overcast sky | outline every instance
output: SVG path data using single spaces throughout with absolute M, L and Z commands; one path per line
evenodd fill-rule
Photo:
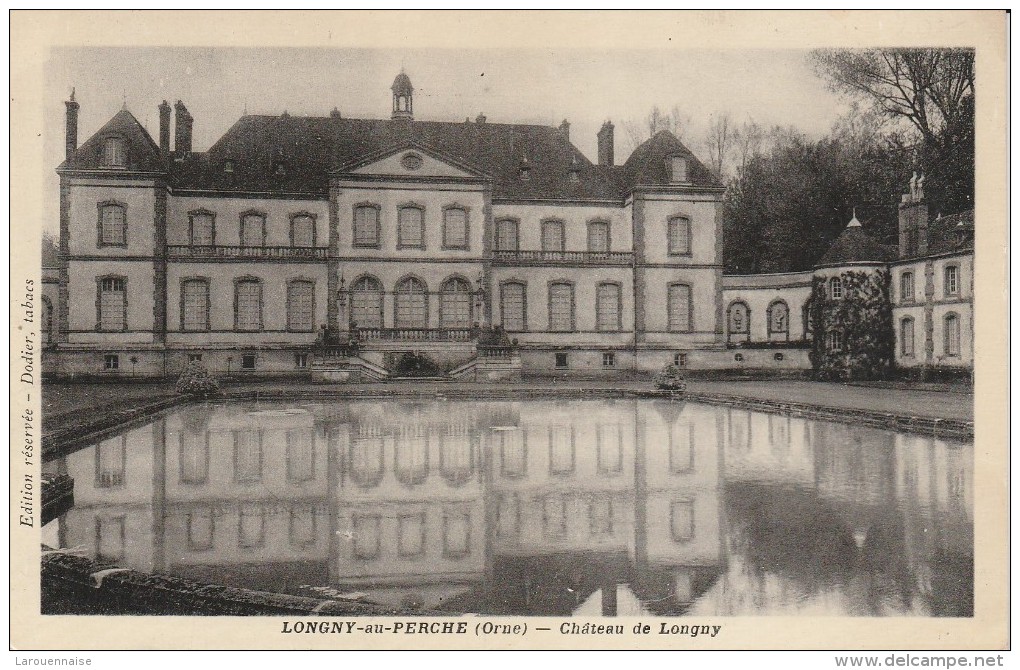
M 563 118 L 571 122 L 571 139 L 590 159 L 596 160 L 596 131 L 607 118 L 616 123 L 616 162 L 625 160 L 630 148 L 623 125 L 628 120 L 642 120 L 654 105 L 666 110 L 678 105 L 690 118 L 695 135 L 715 113 L 728 112 L 738 123 L 751 117 L 761 125 L 793 126 L 813 137 L 825 133 L 847 105 L 814 74 L 804 50 L 764 51 L 647 50 L 641 51 L 487 50 L 111 48 L 63 49 L 53 49 L 46 70 L 46 167 L 45 229 L 57 231 L 58 191 L 54 169 L 63 159 L 64 104 L 73 85 L 80 105 L 79 142 L 84 142 L 125 104 L 158 141 L 158 105 L 162 99 L 184 101 L 194 118 L 194 149 L 201 152 L 215 142 L 243 113 L 307 115 L 324 116 L 336 105 L 345 117 L 389 118 L 391 101 L 389 87 L 402 66 L 415 85 L 414 118 L 425 120 L 462 121 L 483 111 L 491 122 L 558 125 Z

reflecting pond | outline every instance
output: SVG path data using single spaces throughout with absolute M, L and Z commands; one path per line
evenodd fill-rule
M 75 478 L 75 506 L 45 527 L 43 542 L 124 567 L 261 590 L 462 612 L 544 615 L 708 615 L 971 616 L 973 611 L 973 445 L 869 428 L 698 404 L 654 400 L 362 401 L 337 403 L 213 404 L 184 408 L 45 465 Z

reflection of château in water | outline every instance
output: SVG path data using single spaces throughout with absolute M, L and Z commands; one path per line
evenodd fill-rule
M 968 613 L 971 584 L 965 578 L 972 558 L 971 450 L 927 439 L 697 404 L 620 401 L 437 402 L 359 402 L 330 406 L 213 406 L 176 413 L 50 464 L 75 477 L 75 507 L 56 524 L 61 547 L 86 547 L 89 554 L 129 567 L 254 588 L 309 593 L 303 586 L 327 586 L 339 594 L 360 593 L 372 601 L 465 611 L 534 614 L 677 614 L 692 610 L 739 614 L 799 611 L 808 606 L 840 613 L 878 614 L 894 611 L 941 614 Z

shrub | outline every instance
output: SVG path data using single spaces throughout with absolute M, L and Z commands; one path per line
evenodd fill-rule
M 395 367 L 395 376 L 402 377 L 436 377 L 443 376 L 443 371 L 439 365 L 423 354 L 415 352 L 407 352 L 402 355 Z
M 179 394 L 206 397 L 220 393 L 218 383 L 209 374 L 205 367 L 199 361 L 191 361 L 181 374 L 176 385 L 176 392 Z
M 682 370 L 678 366 L 670 364 L 666 366 L 655 375 L 654 382 L 657 389 L 675 392 L 682 392 L 686 390 L 687 386 Z

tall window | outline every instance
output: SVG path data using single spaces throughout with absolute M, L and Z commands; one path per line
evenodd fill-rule
M 560 252 L 564 251 L 565 242 L 564 235 L 564 226 L 563 221 L 553 220 L 543 221 L 541 225 L 541 237 L 542 251 L 551 252 Z
M 526 288 L 524 284 L 516 282 L 509 282 L 501 285 L 501 301 L 502 323 L 503 328 L 508 331 L 527 331 L 526 302 Z
M 902 356 L 914 356 L 914 320 L 908 317 L 901 320 L 900 327 L 900 350 Z
M 379 210 L 376 206 L 363 205 L 355 207 L 354 214 L 353 247 L 378 247 L 380 243 L 379 228 Z
M 949 313 L 944 319 L 944 351 L 946 356 L 960 356 L 960 341 L 961 337 L 960 324 L 960 318 L 954 313 Z
M 605 253 L 610 251 L 610 223 L 601 221 L 588 222 L 588 251 Z
M 906 271 L 900 275 L 900 302 L 912 302 L 914 299 L 914 294 L 915 290 L 914 285 L 914 272 Z
M 549 287 L 549 331 L 569 332 L 574 330 L 574 286 L 568 283 L 552 283 Z
M 669 255 L 691 255 L 691 250 L 690 242 L 691 234 L 691 227 L 690 220 L 685 217 L 674 217 L 669 219 L 668 224 L 668 251 Z
M 124 205 L 117 203 L 102 203 L 99 208 L 100 225 L 99 238 L 99 246 L 126 246 L 126 209 Z
M 395 328 L 428 328 L 428 298 L 427 287 L 421 280 L 411 277 L 403 280 L 396 285 L 395 302 Z
M 729 332 L 736 334 L 747 334 L 749 331 L 749 319 L 748 308 L 746 304 L 742 302 L 732 303 L 729 309 L 728 320 Z
M 944 270 L 944 292 L 946 296 L 955 296 L 959 294 L 959 267 L 955 265 L 947 265 Z
M 199 211 L 190 213 L 190 241 L 191 245 L 200 246 L 211 246 L 215 244 L 214 225 L 214 216 L 212 212 Z
M 691 286 L 684 284 L 670 284 L 668 291 L 668 330 L 675 332 L 687 332 L 691 330 Z
M 441 286 L 440 307 L 440 328 L 471 328 L 471 289 L 469 284 L 465 279 L 455 277 L 448 280 Z
M 787 335 L 789 331 L 789 311 L 786 303 L 782 301 L 773 302 L 769 307 L 767 317 L 769 334 Z
M 287 316 L 288 330 L 302 332 L 310 332 L 314 330 L 314 283 L 310 281 L 299 280 L 290 282 L 287 287 Z
M 827 346 L 829 351 L 835 353 L 841 352 L 843 348 L 842 333 L 835 331 L 830 331 L 827 336 Z
M 597 285 L 596 306 L 596 318 L 597 330 L 604 331 L 617 331 L 621 329 L 621 289 L 619 284 L 607 283 Z
M 261 281 L 254 279 L 246 279 L 235 282 L 235 330 L 242 331 L 258 331 L 262 329 L 262 286 Z
M 242 247 L 262 247 L 265 243 L 265 219 L 264 215 L 257 213 L 249 213 L 242 215 L 241 221 L 240 242 Z
M 291 222 L 291 245 L 294 247 L 315 247 L 315 220 L 313 216 L 306 214 L 297 214 L 292 217 Z
M 830 294 L 832 299 L 841 299 L 843 296 L 843 285 L 840 277 L 834 277 L 830 279 Z
M 518 223 L 514 220 L 501 220 L 496 222 L 496 232 L 495 249 L 502 251 L 517 251 L 519 242 L 518 231 Z
M 98 329 L 102 331 L 123 331 L 127 329 L 126 318 L 126 279 L 117 277 L 110 277 L 99 280 L 99 308 Z
M 383 296 L 382 285 L 375 277 L 362 277 L 353 284 L 351 291 L 351 311 L 350 318 L 351 322 L 361 328 L 383 328 Z
M 444 210 L 443 237 L 443 247 L 449 249 L 468 249 L 468 226 L 467 211 L 457 207 L 452 207 Z
M 112 167 L 127 167 L 127 148 L 126 141 L 122 138 L 107 138 L 104 143 L 104 165 Z
M 209 331 L 209 284 L 207 279 L 187 279 L 182 284 L 182 331 Z
M 398 248 L 424 248 L 424 211 L 417 207 L 406 206 L 399 209 L 398 216 Z

